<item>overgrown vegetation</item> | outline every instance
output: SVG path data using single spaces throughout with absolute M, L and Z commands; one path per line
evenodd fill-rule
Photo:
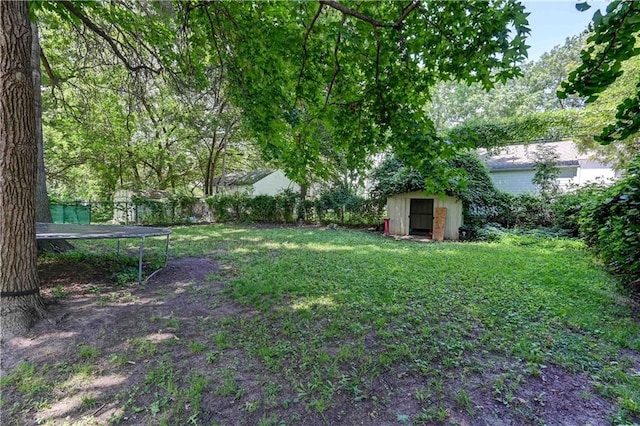
M 632 283 L 636 289 L 640 291 L 640 157 L 637 157 L 622 179 L 618 180 L 615 184 L 609 187 L 601 187 L 597 191 L 589 190 L 583 194 L 579 207 L 578 222 L 580 231 L 588 243 L 598 254 L 610 269 Z

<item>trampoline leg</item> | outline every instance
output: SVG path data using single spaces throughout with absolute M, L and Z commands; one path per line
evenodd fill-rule
M 120 239 L 117 239 L 117 255 L 119 258 L 120 252 Z
M 169 239 L 170 237 L 168 233 L 166 238 L 165 255 L 165 262 L 164 266 L 166 266 L 168 262 L 168 255 L 169 243 Z
M 142 261 L 143 257 L 144 243 L 145 238 L 143 235 L 140 240 L 139 255 L 138 276 L 138 283 L 142 283 Z

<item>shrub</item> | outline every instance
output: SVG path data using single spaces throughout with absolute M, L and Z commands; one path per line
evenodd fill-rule
M 567 230 L 570 236 L 577 237 L 580 235 L 580 228 L 579 221 L 581 212 L 584 204 L 604 190 L 606 188 L 601 184 L 594 183 L 589 185 L 570 189 L 570 191 L 557 195 L 551 205 L 551 209 L 554 219 L 554 226 L 560 228 Z
M 294 191 L 290 189 L 286 189 L 275 196 L 278 213 L 280 219 L 284 222 L 291 222 L 295 221 L 297 215 L 298 207 L 300 198 L 298 194 Z
M 610 187 L 594 193 L 590 198 L 583 203 L 579 218 L 580 230 L 587 242 L 600 256 L 613 272 L 624 275 L 631 283 L 640 284 L 640 155 L 631 164 L 624 177 Z
M 554 217 L 549 202 L 540 196 L 531 194 L 519 194 L 512 197 L 511 202 L 510 210 L 508 214 L 512 226 L 525 228 L 548 227 L 554 225 Z
M 276 198 L 268 195 L 259 195 L 247 200 L 248 216 L 251 220 L 261 222 L 274 222 L 278 221 L 278 207 Z
M 216 195 L 209 197 L 205 200 L 207 205 L 214 215 L 214 220 L 218 222 L 239 221 L 244 220 L 246 217 L 247 207 L 250 200 L 250 195 L 243 193 L 230 194 Z
M 294 215 L 298 205 L 298 196 L 293 190 L 285 190 L 275 196 L 263 195 L 252 197 L 247 194 L 237 194 L 217 195 L 209 197 L 205 200 L 208 207 L 213 213 L 215 221 L 221 222 L 250 220 L 260 222 L 293 222 L 295 219 Z
M 314 206 L 318 220 L 324 222 L 357 225 L 364 225 L 379 224 L 382 218 L 382 214 L 384 206 L 379 199 L 367 199 L 354 193 L 352 189 L 345 185 L 338 184 L 319 195 L 314 202 Z

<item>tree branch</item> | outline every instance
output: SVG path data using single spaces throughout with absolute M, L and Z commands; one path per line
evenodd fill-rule
M 58 84 L 59 80 L 57 76 L 54 73 L 47 58 L 41 48 L 40 53 L 40 60 L 51 83 L 51 86 L 55 86 Z
M 410 13 L 419 6 L 421 1 L 419 0 L 412 0 L 411 3 L 406 6 L 403 10 L 403 12 L 401 16 L 396 22 L 393 27 L 395 29 L 399 31 L 400 31 L 405 20 Z
M 326 5 L 343 13 L 343 14 L 348 15 L 369 23 L 375 27 L 392 27 L 396 24 L 386 24 L 366 15 L 363 14 L 355 10 L 349 8 L 333 0 L 319 0 L 320 4 Z
M 144 65 L 132 65 L 127 59 L 117 46 L 116 41 L 91 20 L 78 8 L 69 0 L 60 0 L 60 3 L 70 12 L 84 23 L 85 25 L 109 44 L 114 54 L 120 59 L 127 69 L 133 72 L 143 70 L 147 70 L 157 74 L 161 71 Z
M 296 99 L 294 105 L 297 104 L 298 98 L 298 90 L 297 90 L 300 86 L 306 64 L 307 58 L 308 58 L 307 43 L 310 33 L 313 28 L 323 9 L 324 6 L 321 2 L 309 26 L 306 30 L 303 41 L 302 45 L 303 51 L 303 56 L 302 63 L 298 77 L 296 85 Z
M 342 4 L 334 0 L 319 0 L 319 4 L 328 6 L 341 12 L 345 15 L 351 16 L 363 21 L 369 23 L 376 28 L 392 28 L 396 30 L 400 30 L 408 15 L 420 5 L 421 0 L 413 0 L 405 7 L 399 19 L 394 22 L 389 23 L 385 23 L 377 20 L 356 10 L 349 8 Z
M 335 65 L 334 70 L 332 75 L 332 79 L 328 88 L 327 93 L 325 100 L 325 107 L 328 105 L 330 96 L 336 80 L 337 76 L 341 69 L 338 56 L 340 43 L 341 43 L 341 33 L 339 30 L 334 51 L 334 55 Z M 341 27 L 343 26 L 346 19 L 346 15 L 343 15 L 343 18 L 341 22 Z

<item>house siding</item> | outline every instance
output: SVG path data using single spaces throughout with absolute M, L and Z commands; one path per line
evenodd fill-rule
M 529 169 L 508 169 L 504 170 L 492 170 L 489 174 L 496 188 L 513 194 L 538 193 L 538 188 L 532 183 L 536 171 Z M 560 174 L 557 179 L 558 187 L 563 190 L 575 185 L 581 186 L 591 182 L 601 181 L 610 182 L 617 178 L 615 171 L 610 168 L 605 167 L 582 167 L 560 167 Z
M 532 181 L 535 172 L 532 170 L 502 170 L 498 171 L 491 171 L 490 176 L 496 188 L 500 190 L 515 194 L 530 193 L 538 192 Z
M 277 170 L 254 184 L 252 194 L 253 196 L 262 195 L 275 195 L 287 189 L 290 189 L 296 192 L 300 189 L 298 185 L 287 178 L 281 170 Z
M 223 189 L 224 193 L 229 194 L 247 194 L 250 196 L 266 195 L 273 196 L 278 194 L 286 189 L 290 189 L 294 191 L 298 192 L 300 188 L 296 183 L 288 179 L 282 171 L 277 170 L 264 177 L 251 185 L 232 185 L 224 186 Z
M 447 196 L 443 197 L 432 195 L 427 195 L 420 191 L 416 191 L 410 193 L 400 194 L 387 198 L 387 213 L 389 220 L 389 231 L 391 235 L 397 235 L 401 236 L 409 234 L 409 223 L 410 205 L 411 199 L 434 199 L 434 214 L 437 207 L 447 207 L 447 213 L 444 238 L 447 240 L 459 240 L 459 228 L 463 225 L 462 212 L 462 202 L 454 197 Z
M 597 161 L 593 152 L 581 152 L 573 141 L 560 141 L 535 144 L 511 145 L 491 150 L 479 149 L 478 153 L 488 166 L 492 180 L 497 188 L 513 194 L 534 193 L 539 191 L 532 182 L 535 172 L 535 165 L 536 155 L 542 147 L 549 148 L 557 155 L 557 165 L 560 169 L 561 173 L 557 180 L 558 186 L 564 190 L 598 181 L 609 183 L 619 177 L 611 166 Z

